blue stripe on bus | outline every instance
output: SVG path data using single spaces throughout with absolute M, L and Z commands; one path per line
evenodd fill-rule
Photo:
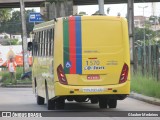
M 76 73 L 78 74 L 82 74 L 82 37 L 81 34 L 82 36 L 81 31 L 81 17 L 80 16 L 76 16 L 75 18 L 76 24 Z

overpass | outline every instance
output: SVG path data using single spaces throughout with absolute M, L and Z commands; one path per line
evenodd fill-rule
M 0 0 L 0 8 L 20 8 L 20 0 Z M 24 0 L 26 8 L 27 7 L 40 7 L 40 5 L 46 0 Z
M 0 0 L 0 8 L 18 8 L 20 7 L 20 3 L 18 2 L 21 0 Z M 26 8 L 27 7 L 39 7 L 47 0 L 24 0 Z M 98 4 L 98 0 L 67 0 L 69 1 L 73 1 L 73 5 L 93 5 Z M 104 3 L 107 4 L 113 4 L 124 3 L 128 3 L 128 0 L 104 0 Z M 134 0 L 135 3 L 142 3 L 142 1 L 145 2 L 160 2 L 159 0 Z

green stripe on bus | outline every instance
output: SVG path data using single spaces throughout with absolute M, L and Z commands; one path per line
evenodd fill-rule
M 63 55 L 64 61 L 63 59 L 64 64 L 64 68 L 65 74 L 68 74 L 69 72 L 69 68 L 66 68 L 66 64 L 68 60 L 69 62 L 69 32 L 68 34 L 69 30 L 68 32 L 69 27 L 68 18 L 64 18 L 63 21 Z

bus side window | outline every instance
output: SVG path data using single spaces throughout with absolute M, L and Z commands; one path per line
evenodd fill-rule
M 52 29 L 52 57 L 54 54 L 54 29 Z
M 35 47 L 34 43 L 36 42 L 37 33 L 34 34 L 33 45 L 33 51 L 32 49 L 33 53 L 32 51 L 32 56 L 35 56 Z
M 37 56 L 38 47 L 37 46 L 38 37 L 38 33 L 39 32 L 35 33 L 35 37 L 33 43 L 34 46 L 33 49 L 34 47 L 33 51 L 34 49 L 33 54 L 35 56 Z
M 49 30 L 47 30 L 46 33 L 46 56 L 48 56 L 48 49 L 49 45 L 48 47 L 49 43 Z
M 45 51 L 46 57 L 48 54 L 48 47 L 47 49 L 48 41 L 48 30 L 46 30 L 45 41 Z
M 35 56 L 38 56 L 38 44 L 39 36 L 39 32 L 37 32 L 37 35 L 35 39 L 35 48 L 36 48 L 35 52 Z
M 50 36 L 49 41 L 50 45 L 49 43 L 49 56 L 53 55 L 52 54 L 52 29 L 50 29 L 50 33 L 49 37 Z
M 39 36 L 38 43 L 38 56 L 40 56 L 41 45 L 40 41 L 41 43 L 41 32 L 39 32 Z
M 44 31 L 43 35 L 44 33 L 43 38 L 43 56 L 46 56 L 45 51 L 46 51 L 45 47 L 46 41 L 46 31 Z
M 40 51 L 40 56 L 42 56 L 43 46 L 43 30 L 41 33 L 40 45 L 41 43 L 40 48 L 41 46 Z

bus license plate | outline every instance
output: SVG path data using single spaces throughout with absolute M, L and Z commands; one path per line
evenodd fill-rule
M 104 92 L 105 90 L 105 88 L 82 88 L 82 91 L 85 92 Z
M 87 80 L 99 80 L 100 78 L 100 76 L 98 75 L 87 75 Z

